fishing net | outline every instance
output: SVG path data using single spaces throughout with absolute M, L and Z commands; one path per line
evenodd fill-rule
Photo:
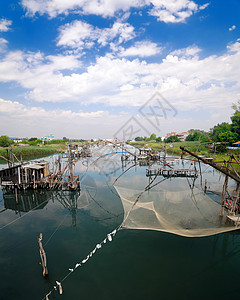
M 147 184 L 146 179 L 143 175 L 133 173 L 125 178 L 122 177 L 116 182 L 115 187 L 122 201 L 124 209 L 124 219 L 122 227 L 132 229 L 145 229 L 162 231 L 188 237 L 198 237 L 212 235 L 233 230 L 238 228 L 226 218 L 226 212 L 220 217 L 221 200 L 222 198 L 221 193 L 223 182 L 223 178 L 219 179 L 218 175 L 214 177 L 212 169 L 210 172 L 204 173 L 196 178 L 186 178 L 155 176 L 152 183 Z M 229 190 L 234 189 L 234 181 L 229 186 Z
M 164 160 L 150 166 L 142 164 L 134 159 L 131 155 L 124 162 L 122 159 L 124 154 L 135 153 L 135 149 L 129 147 L 122 151 L 120 147 L 105 146 L 98 150 L 94 153 L 95 157 L 88 160 L 88 174 L 95 172 L 99 173 L 98 190 L 107 182 L 109 189 L 115 189 L 120 198 L 124 212 L 123 222 L 119 227 L 127 229 L 142 229 L 162 231 L 188 237 L 198 237 L 212 235 L 237 229 L 233 223 L 227 222 L 226 214 L 220 218 L 220 212 L 222 196 L 221 195 L 224 178 L 221 174 L 209 166 L 188 160 L 172 157 L 168 157 Z M 99 194 L 94 196 L 93 192 L 96 188 L 96 183 L 90 180 L 89 176 L 83 180 L 81 200 L 83 205 L 88 197 L 89 207 L 93 214 L 100 214 L 106 211 L 110 211 L 114 214 L 114 203 L 101 198 Z M 197 176 L 193 178 L 183 177 L 169 177 L 157 176 L 147 177 L 146 172 L 148 168 L 155 168 L 193 170 L 197 170 Z M 229 190 L 233 190 L 235 186 L 234 182 L 230 181 L 229 186 Z M 95 203 L 100 203 L 103 208 L 101 213 L 98 206 Z

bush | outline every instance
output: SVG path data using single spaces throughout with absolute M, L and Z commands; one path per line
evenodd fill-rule
M 1 136 L 0 139 L 0 147 L 6 147 L 10 146 L 12 142 L 8 136 Z
M 227 152 L 227 148 L 226 143 L 219 143 L 221 144 L 217 144 L 216 147 L 216 152 L 219 153 L 226 153 Z

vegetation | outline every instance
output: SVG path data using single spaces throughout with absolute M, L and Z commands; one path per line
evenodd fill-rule
M 238 104 L 233 104 L 232 108 L 234 109 L 234 113 L 232 117 L 231 118 L 232 123 L 231 126 L 231 131 L 236 134 L 238 135 L 238 139 L 240 139 L 240 100 L 236 103 Z
M 209 133 L 202 130 L 196 129 L 191 129 L 187 132 L 191 133 L 187 136 L 186 141 L 199 141 L 203 143 L 206 143 L 210 141 L 211 139 Z
M 66 147 L 65 145 L 58 146 L 54 146 L 50 145 L 49 146 L 37 147 L 39 146 L 20 147 L 13 147 L 13 153 L 16 157 L 20 158 L 22 154 L 22 157 L 32 156 L 36 155 L 41 156 L 48 155 L 65 151 Z M 7 156 L 7 152 L 5 148 L 0 148 L 0 155 L 6 158 Z
M 180 142 L 179 138 L 176 136 L 172 136 L 168 137 L 165 141 L 167 143 Z
M 11 141 L 9 137 L 7 136 L 1 136 L 0 139 L 0 147 L 7 147 L 11 145 Z

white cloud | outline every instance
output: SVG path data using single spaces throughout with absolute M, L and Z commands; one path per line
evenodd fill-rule
M 188 47 L 183 49 L 179 49 L 175 50 L 174 51 L 170 53 L 170 55 L 177 56 L 186 56 L 184 57 L 195 56 L 197 54 L 202 50 L 196 46 L 190 46 Z
M 77 12 L 85 14 L 91 14 L 100 15 L 105 17 L 110 16 L 114 16 L 115 13 L 119 11 L 124 11 L 124 12 L 128 11 L 132 7 L 141 7 L 145 5 L 146 1 L 144 0 L 91 0 L 92 1 L 86 0 L 67 0 L 69 1 L 61 0 L 22 0 L 21 2 L 22 6 L 26 9 L 29 15 L 35 15 L 36 13 L 43 14 L 47 14 L 51 17 L 55 17 L 60 14 L 67 14 L 71 12 Z
M 161 53 L 161 48 L 156 45 L 158 44 L 148 41 L 143 41 L 139 42 L 136 42 L 135 45 L 126 49 L 122 48 L 120 54 L 120 56 L 125 57 L 131 56 L 146 57 L 155 55 Z
M 61 72 L 63 70 L 72 70 L 82 66 L 76 56 L 64 56 L 60 55 L 56 56 L 44 56 L 41 52 L 33 53 L 24 53 L 20 51 L 16 51 L 14 52 L 9 52 L 0 63 L 0 81 L 5 82 L 16 81 L 24 88 L 31 90 L 30 95 L 34 94 L 39 101 L 52 101 L 57 97 L 64 98 L 68 93 L 62 91 L 61 88 L 63 76 Z
M 133 0 L 126 0 L 72 0 L 22 0 L 21 3 L 26 10 L 28 15 L 32 16 L 39 12 L 40 15 L 47 14 L 52 18 L 53 18 L 60 14 L 79 13 L 89 15 L 89 14 L 98 15 L 105 17 L 112 17 L 116 15 L 116 13 L 123 12 L 128 12 L 132 8 L 153 7 L 149 10 L 149 14 L 156 17 L 160 21 L 168 23 L 174 23 L 185 22 L 188 17 L 200 10 L 204 10 L 209 4 L 197 5 L 194 1 L 190 0 Z
M 229 28 L 229 31 L 232 31 L 236 29 L 236 27 L 237 26 L 233 25 Z
M 9 30 L 9 26 L 13 25 L 12 24 L 12 22 L 13 21 L 9 20 L 3 18 L 1 19 L 0 20 L 0 32 L 7 32 Z
M 155 90 L 159 90 L 164 96 L 181 110 L 195 109 L 202 107 L 220 109 L 236 101 L 240 96 L 239 70 L 240 66 L 240 43 L 236 42 L 228 46 L 226 53 L 220 56 L 211 56 L 201 59 L 198 55 L 200 49 L 196 46 L 176 50 L 168 55 L 161 61 L 154 63 L 148 63 L 137 59 L 131 60 L 108 55 L 97 58 L 96 63 L 89 66 L 85 69 L 74 69 L 81 66 L 76 56 L 45 56 L 41 53 L 9 52 L 0 63 L 0 81 L 5 82 L 14 81 L 27 90 L 27 96 L 36 101 L 64 102 L 75 101 L 81 104 L 99 103 L 112 106 L 140 106 L 152 95 Z M 64 75 L 63 69 L 68 69 L 68 75 Z
M 198 10 L 202 10 L 206 8 L 209 4 L 209 3 L 199 6 L 193 1 L 189 0 L 160 0 L 162 1 L 156 0 L 151 0 L 152 5 L 153 3 L 153 8 L 150 10 L 149 14 L 153 16 L 157 17 L 158 21 L 161 21 L 167 23 L 176 23 L 185 22 L 187 18 L 191 16 L 192 14 L 197 12 Z
M 59 29 L 60 33 L 58 37 L 58 41 L 57 45 L 60 46 L 65 46 L 73 48 L 79 48 L 79 49 L 83 48 L 85 44 L 87 41 L 96 39 L 93 26 L 81 21 L 73 21 L 72 23 L 68 23 L 63 26 Z
M 8 43 L 8 41 L 3 38 L 0 38 L 0 53 L 6 50 L 6 47 Z
M 40 107 L 27 107 L 27 106 L 16 101 L 6 100 L 0 98 L 0 113 L 8 114 L 9 116 L 14 115 L 15 117 L 18 116 L 23 116 L 32 118 L 41 117 L 46 117 L 46 115 L 49 119 L 51 116 L 58 116 L 59 119 L 66 118 L 70 119 L 77 118 L 95 118 L 102 117 L 105 112 L 104 111 L 86 112 L 78 111 L 80 112 L 74 112 L 70 110 L 60 110 L 60 109 L 48 111 Z
M 8 126 L 6 134 L 12 137 L 21 137 L 26 136 L 30 137 L 34 136 L 41 137 L 47 133 L 52 132 L 56 138 L 61 138 L 64 136 L 71 138 L 106 138 L 106 136 L 112 137 L 113 131 L 117 131 L 119 124 L 115 121 L 118 120 L 120 124 L 126 122 L 128 116 L 116 115 L 112 115 L 107 111 L 100 110 L 96 111 L 85 112 L 81 110 L 76 112 L 69 110 L 59 109 L 47 110 L 39 106 L 33 106 L 33 107 L 22 104 L 16 101 L 7 100 L 0 98 L 0 128 L 6 128 L 6 123 Z M 8 122 L 10 118 L 12 122 Z
M 127 41 L 135 37 L 134 27 L 127 23 L 123 23 L 116 21 L 112 27 L 108 28 L 100 29 L 82 21 L 73 21 L 72 23 L 68 23 L 59 29 L 60 33 L 59 33 L 57 45 L 67 47 L 74 49 L 82 50 L 82 49 L 91 47 L 96 41 L 100 46 L 105 46 L 114 39 L 118 39 L 114 42 L 118 44 Z

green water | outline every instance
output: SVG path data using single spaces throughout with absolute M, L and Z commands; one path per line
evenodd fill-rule
M 81 192 L 31 191 L 19 192 L 17 196 L 18 204 L 16 204 L 16 194 L 0 194 L 0 300 L 42 299 L 56 285 L 55 280 L 60 281 L 69 273 L 68 269 L 73 267 L 84 259 L 106 235 L 120 225 L 124 217 L 122 202 L 115 189 L 111 184 L 124 169 L 118 155 L 109 163 L 99 161 L 92 165 L 92 159 L 77 163 L 75 172 L 81 177 Z M 240 236 L 238 231 L 199 238 L 188 238 L 164 232 L 151 230 L 136 230 L 122 229 L 117 233 L 112 242 L 107 242 L 84 264 L 73 272 L 62 284 L 63 288 L 63 295 L 59 295 L 58 290 L 52 293 L 48 299 L 97 299 L 101 300 L 130 299 L 220 299 L 237 298 L 239 293 L 240 247 Z M 134 188 L 144 186 L 149 181 L 145 176 L 145 166 L 133 168 L 123 176 Z M 40 262 L 38 240 L 39 233 L 43 233 L 43 245 L 47 255 L 47 263 L 49 274 L 47 279 L 43 278 Z M 168 180 L 166 184 L 170 189 L 174 182 Z M 213 171 L 208 169 L 209 179 Z

